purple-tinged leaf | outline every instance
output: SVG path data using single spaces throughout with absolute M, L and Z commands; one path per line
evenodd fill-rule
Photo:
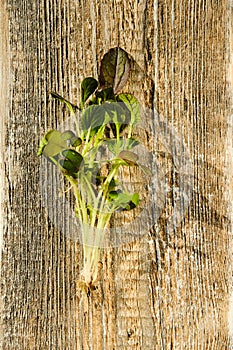
M 121 158 L 122 159 L 130 165 L 137 165 L 138 157 L 139 156 L 135 153 L 131 151 L 125 150 L 124 150 L 119 153 L 118 158 Z
M 123 88 L 127 81 L 129 76 L 130 68 L 130 61 L 127 52 L 119 47 L 116 47 L 109 50 L 104 56 L 101 62 L 99 80 L 100 84 L 100 88 L 112 87 L 115 95 Z

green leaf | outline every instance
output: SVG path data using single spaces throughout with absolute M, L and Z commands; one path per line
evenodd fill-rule
M 43 154 L 44 148 L 48 143 L 48 141 L 46 137 L 46 136 L 48 133 L 40 140 L 39 147 L 37 154 L 39 156 L 41 156 Z M 51 132 L 50 130 L 49 132 Z
M 75 110 L 79 108 L 78 107 L 74 105 L 70 102 L 64 98 L 60 95 L 55 92 L 51 92 L 51 96 L 56 99 L 60 101 L 61 102 L 65 103 L 69 109 L 72 114 L 75 114 Z
M 70 141 L 72 147 L 77 147 L 82 144 L 82 142 L 81 138 L 80 138 L 76 136 L 75 136 L 71 138 Z
M 138 206 L 139 202 L 139 194 L 138 193 L 134 193 L 131 200 L 132 202 L 135 206 L 135 207 Z
M 116 101 L 115 94 L 114 96 L 113 88 L 111 87 L 109 88 L 107 88 L 97 92 L 95 96 L 96 96 L 96 100 L 99 105 L 99 102 L 103 103 L 104 102 L 109 101 L 114 102 L 112 101 Z
M 130 137 L 132 138 L 127 139 L 126 142 L 126 148 L 127 150 L 131 149 L 139 144 L 139 141 L 134 138 Z
M 85 103 L 90 96 L 94 93 L 98 86 L 98 84 L 97 80 L 91 77 L 90 77 L 83 79 L 81 86 L 81 106 L 83 110 Z
M 120 151 L 125 150 L 124 152 L 126 152 L 126 150 L 132 149 L 134 147 L 140 143 L 135 139 L 133 138 L 125 139 L 122 137 L 121 136 L 119 140 L 115 139 L 117 138 L 111 139 L 106 139 L 103 141 L 103 145 L 107 146 L 110 152 L 112 152 L 115 156 L 118 155 Z M 123 154 L 120 153 L 121 156 L 122 154 L 124 157 L 124 153 Z M 132 157 L 132 155 L 130 152 L 130 156 Z M 126 153 L 125 154 L 126 156 Z
M 118 198 L 119 192 L 114 190 L 113 190 L 109 192 L 109 198 L 112 200 L 116 200 Z
M 137 165 L 138 155 L 135 153 L 131 151 L 125 150 L 124 150 L 119 153 L 118 158 L 124 159 L 123 160 L 130 165 Z
M 47 157 L 52 157 L 58 154 L 67 147 L 66 142 L 66 141 L 62 139 L 61 134 L 61 132 L 56 130 L 49 130 L 41 141 L 39 148 L 38 155 L 40 155 L 42 154 Z
M 122 102 L 126 105 L 128 109 L 131 113 L 130 123 L 132 127 L 133 126 L 136 125 L 140 120 L 140 106 L 138 101 L 133 95 L 129 94 L 122 94 L 124 93 L 117 95 L 117 100 Z
M 117 123 L 121 125 L 125 122 L 125 112 L 123 108 L 122 109 L 121 104 L 114 102 L 106 102 L 101 105 L 91 105 L 89 106 L 83 111 L 81 124 L 84 131 L 88 130 L 89 128 L 93 129 L 97 129 L 101 127 L 103 125 L 114 123 L 115 124 Z
M 59 164 L 61 165 L 63 169 L 65 169 L 68 174 L 70 174 L 77 173 L 83 160 L 83 158 L 81 154 L 74 150 L 70 149 L 65 149 L 67 150 L 63 150 L 61 154 L 64 158 L 59 160 Z
M 130 66 L 130 61 L 127 52 L 119 47 L 116 47 L 109 50 L 104 56 L 101 62 L 99 79 L 100 87 L 112 87 L 115 95 L 123 88 L 127 81 L 129 76 Z
M 115 102 L 109 103 L 107 103 L 107 102 L 103 104 L 103 108 L 105 109 L 106 114 L 105 118 L 106 122 L 108 122 L 116 124 L 120 124 L 120 125 L 124 123 L 126 118 L 124 109 L 122 108 L 120 104 Z
M 129 193 L 123 193 L 119 191 L 111 191 L 109 194 L 110 200 L 112 200 L 115 208 L 117 209 L 115 210 L 129 210 L 133 209 L 138 205 L 139 201 L 139 197 L 138 193 L 131 194 Z
M 70 130 L 68 130 L 64 131 L 61 135 L 61 138 L 66 141 L 71 140 L 73 136 L 74 138 L 75 136 L 74 132 Z
M 81 145 L 82 141 L 81 138 L 77 137 L 74 133 L 74 132 L 70 130 L 68 130 L 64 131 L 61 135 L 61 138 L 65 141 L 70 141 L 70 145 L 74 147 L 76 147 L 80 145 Z
M 145 175 L 148 175 L 146 176 L 151 177 L 152 175 L 152 171 L 147 167 L 143 165 L 141 165 L 139 164 L 140 169 L 141 168 Z
M 112 178 L 109 184 L 108 189 L 110 191 L 114 190 L 117 185 L 117 181 L 113 178 L 113 180 Z
M 102 105 L 93 105 L 89 106 L 83 111 L 82 116 L 81 125 L 83 130 L 86 131 L 90 128 L 92 129 L 96 129 L 100 128 L 103 124 L 105 119 L 105 110 L 102 106 Z
M 123 146 L 124 148 L 124 139 L 122 138 L 118 139 L 120 140 L 114 139 L 107 139 L 103 141 L 103 145 L 106 145 L 111 153 L 112 153 L 116 156 L 119 151 Z
M 119 135 L 124 129 L 127 125 L 127 117 L 128 119 L 127 112 L 130 112 L 124 108 L 123 109 L 124 103 L 114 102 L 109 103 L 107 102 L 103 104 L 103 108 L 104 107 L 106 112 L 105 117 L 105 123 L 109 123 L 111 128 L 114 135 L 114 136 L 118 138 L 117 132 L 117 128 L 118 128 Z

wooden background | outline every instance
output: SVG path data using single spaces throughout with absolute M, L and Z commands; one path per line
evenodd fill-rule
M 231 349 L 228 325 L 231 284 L 232 238 L 231 234 L 230 189 L 232 185 L 232 175 L 229 171 L 229 153 L 232 131 L 230 123 L 231 107 L 229 92 L 229 71 L 231 7 L 227 0 L 137 0 L 44 0 L 0 0 L 1 118 L 1 176 L 4 190 L 1 191 L 1 242 L 3 237 L 1 256 L 1 343 L 2 350 L 87 349 L 100 350 L 151 349 Z M 60 186 L 52 168 L 36 156 L 39 139 L 47 129 L 59 127 L 67 117 L 67 111 L 49 97 L 49 91 L 56 91 L 75 103 L 79 102 L 81 80 L 88 75 L 97 77 L 98 65 L 103 54 L 111 48 L 119 45 L 131 54 L 145 76 L 138 75 L 129 88 L 148 108 L 155 108 L 188 151 L 191 162 L 186 181 L 190 181 L 191 194 L 186 213 L 174 229 L 168 232 L 166 228 L 174 209 L 177 193 L 176 178 L 181 170 L 176 169 L 169 156 L 169 150 L 158 162 L 167 180 L 168 191 L 159 218 L 147 232 L 136 240 L 105 250 L 102 260 L 103 267 L 97 289 L 89 297 L 80 295 L 75 287 L 81 267 L 81 248 L 72 231 L 75 227 L 70 216 L 60 209 L 55 194 Z M 51 179 L 50 195 L 42 194 L 41 168 L 45 177 Z

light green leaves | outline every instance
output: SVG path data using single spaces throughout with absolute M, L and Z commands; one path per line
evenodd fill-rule
M 62 133 L 56 130 L 50 130 L 42 139 L 40 143 L 38 152 L 38 156 L 42 155 L 42 154 L 48 158 L 55 159 L 65 173 L 72 176 L 79 171 L 80 166 L 83 160 L 82 155 L 76 151 L 72 149 L 67 149 L 67 141 L 70 141 L 75 138 L 77 143 L 80 139 L 76 137 L 72 131 L 66 131 Z
M 104 56 L 101 62 L 100 73 L 99 77 L 100 87 L 112 87 L 115 95 L 121 90 L 128 80 L 130 68 L 130 63 L 129 58 L 127 52 L 119 47 L 116 47 L 109 50 Z
M 124 94 L 122 93 L 117 96 L 117 100 L 123 102 L 126 106 L 130 112 L 131 114 L 130 124 L 132 127 L 136 125 L 140 120 L 140 106 L 137 99 L 132 95 L 130 94 Z
M 66 141 L 69 141 L 71 146 L 76 147 L 77 147 L 82 144 L 82 142 L 81 138 L 77 137 L 72 131 L 68 130 L 66 131 L 61 134 L 61 138 Z
M 133 209 L 138 206 L 139 201 L 139 197 L 138 193 L 131 194 L 129 193 L 124 193 L 117 191 L 111 191 L 109 194 L 109 198 L 114 201 L 114 204 L 113 204 L 117 211 L 118 210 L 129 210 Z
M 82 143 L 81 139 L 75 136 L 75 135 L 72 131 L 68 130 L 62 133 L 62 132 L 55 130 L 51 130 L 47 132 L 45 136 L 41 139 L 38 152 L 38 156 L 42 155 L 42 154 L 47 157 L 50 158 L 57 156 L 61 154 L 64 156 L 63 152 L 66 150 L 68 145 L 67 142 L 69 142 L 72 147 L 76 147 Z M 70 155 L 73 154 L 73 153 L 70 153 Z M 76 151 L 70 150 L 74 152 Z M 70 160 L 73 161 L 73 159 Z
M 61 132 L 56 130 L 51 130 L 46 133 L 46 135 L 41 139 L 38 152 L 38 156 L 42 155 L 42 154 L 47 157 L 52 157 L 58 154 L 67 147 L 66 141 L 62 139 Z
M 121 151 L 128 150 L 129 150 L 138 145 L 139 143 L 136 139 L 132 138 L 128 139 L 124 139 L 123 137 L 120 137 L 118 141 L 116 138 L 112 139 L 107 139 L 103 141 L 103 145 L 107 146 L 107 147 L 111 153 L 113 153 L 116 157 Z
M 45 147 L 48 143 L 48 138 L 47 140 L 48 134 L 50 132 L 46 132 L 48 133 L 40 140 L 39 147 L 37 154 L 39 156 L 41 156 L 43 153 L 43 151 Z

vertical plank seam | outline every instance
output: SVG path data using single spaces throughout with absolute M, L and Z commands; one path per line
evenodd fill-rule
M 230 250 L 229 255 L 230 261 L 229 272 L 230 286 L 232 283 L 232 274 L 233 266 L 232 268 L 233 260 L 233 244 L 232 240 L 233 234 L 233 224 L 232 226 L 233 218 L 233 182 L 232 178 L 233 170 L 233 116 L 232 112 L 233 110 L 233 48 L 233 0 L 228 0 L 227 23 L 229 27 L 229 31 L 227 35 L 227 42 L 229 46 L 228 53 L 228 57 L 227 74 L 228 80 L 227 82 L 229 87 L 230 99 L 229 103 L 230 105 L 228 119 L 227 141 L 226 153 L 227 166 L 226 169 L 227 183 L 229 187 L 227 195 L 229 197 L 227 198 L 229 205 L 228 210 L 231 224 L 229 229 L 230 237 L 230 243 L 229 248 Z M 229 338 L 230 346 L 233 347 L 233 291 L 231 286 L 229 298 L 228 321 Z
M 8 36 L 8 21 L 7 12 L 5 8 L 5 1 L 3 0 L 0 4 L 0 87 L 1 85 L 0 94 L 1 105 L 0 128 L 0 185 L 1 183 L 0 190 L 0 275 L 1 277 L 2 265 L 2 255 L 4 244 L 3 238 L 4 236 L 5 219 L 4 208 L 4 204 L 6 196 L 6 183 L 4 167 L 5 127 L 5 123 L 7 119 L 8 92 L 8 84 L 7 76 L 10 70 L 9 67 L 9 62 L 8 55 L 9 51 L 8 44 L 9 43 Z M 3 330 L 3 299 L 1 294 L 0 297 L 0 348 L 2 348 L 4 335 Z

